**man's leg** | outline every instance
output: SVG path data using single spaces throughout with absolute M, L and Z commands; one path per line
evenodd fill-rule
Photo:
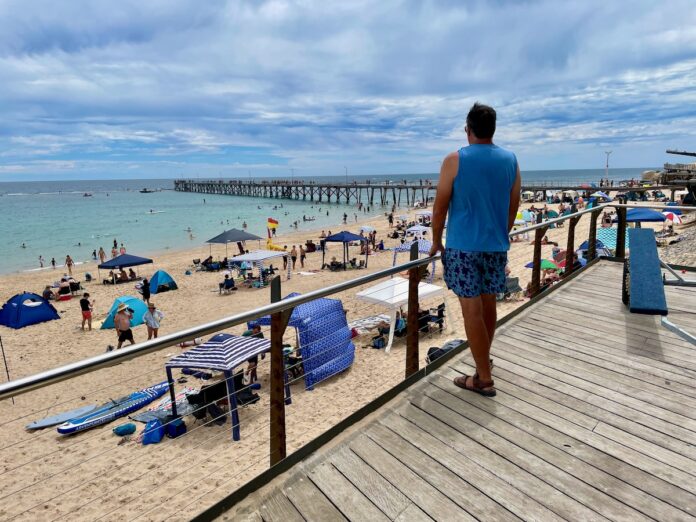
M 92 318 L 91 315 L 88 319 L 88 326 L 90 332 L 92 329 Z
M 480 296 L 469 298 L 459 297 L 469 347 L 475 362 L 480 381 L 491 381 L 491 374 L 489 358 L 491 341 L 489 335 L 486 321 L 484 319 L 484 299 Z
M 496 327 L 497 318 L 496 295 L 494 294 L 482 294 L 481 296 L 483 318 L 489 338 L 489 351 L 492 344 Z

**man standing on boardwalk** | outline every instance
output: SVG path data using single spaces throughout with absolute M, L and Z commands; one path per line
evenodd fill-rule
M 496 327 L 496 294 L 505 292 L 505 270 L 510 242 L 509 237 L 519 205 L 521 181 L 518 163 L 514 154 L 493 144 L 492 140 L 496 126 L 496 111 L 492 108 L 475 102 L 468 115 L 465 128 L 469 145 L 447 155 L 442 164 L 436 197 L 433 207 L 433 243 L 431 255 L 441 252 L 446 285 L 459 297 L 467 337 L 477 370 L 473 376 L 466 375 L 455 378 L 454 383 L 461 388 L 487 396 L 494 396 L 496 392 L 491 373 L 490 350 Z M 449 213 L 447 248 L 442 243 L 443 228 Z

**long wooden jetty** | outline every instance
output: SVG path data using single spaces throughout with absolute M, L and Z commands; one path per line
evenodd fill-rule
M 209 194 L 267 198 L 290 199 L 317 202 L 375 205 L 374 204 L 386 205 L 392 203 L 401 206 L 403 201 L 408 207 L 420 202 L 426 204 L 434 198 L 438 186 L 425 178 L 416 182 L 404 180 L 392 182 L 388 181 L 375 183 L 365 182 L 322 182 L 298 180 L 263 180 L 259 181 L 226 179 L 208 180 L 177 179 L 173 182 L 175 191 Z M 597 190 L 612 193 L 628 191 L 642 192 L 657 190 L 674 190 L 676 185 L 645 186 L 608 186 L 600 187 L 577 181 L 569 181 L 563 184 L 556 182 L 530 182 L 523 185 L 522 189 L 535 192 L 544 191 L 573 190 L 586 195 Z

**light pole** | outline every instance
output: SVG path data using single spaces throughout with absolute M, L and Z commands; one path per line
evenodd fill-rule
M 610 154 L 614 151 L 605 151 L 606 156 L 605 175 L 605 179 L 608 180 L 608 174 L 609 162 L 609 158 Z

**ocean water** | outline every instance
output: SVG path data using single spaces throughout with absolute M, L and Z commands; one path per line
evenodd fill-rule
M 206 240 L 232 227 L 241 228 L 244 221 L 248 223 L 248 231 L 266 238 L 266 219 L 271 216 L 281 222 L 277 233 L 289 232 L 295 219 L 299 221 L 299 230 L 323 228 L 338 232 L 344 211 L 349 215 L 349 229 L 357 210 L 354 205 L 318 203 L 284 200 L 182 193 L 173 191 L 173 180 L 101 180 L 0 183 L 0 273 L 39 269 L 38 256 L 43 256 L 48 267 L 53 256 L 60 266 L 68 253 L 77 262 L 91 260 L 92 251 L 102 246 L 109 256 L 113 240 L 125 245 L 129 253 L 144 255 L 174 249 L 199 247 L 203 256 L 208 250 Z M 596 181 L 604 175 L 603 170 L 574 170 L 570 171 L 532 171 L 523 173 L 523 180 L 548 181 L 566 179 Z M 350 176 L 348 180 L 364 181 L 436 179 L 436 175 L 399 175 L 389 176 Z M 644 169 L 610 169 L 610 178 L 615 180 L 637 178 Z M 384 213 L 386 209 L 376 205 L 369 214 L 358 213 L 359 219 Z M 138 191 L 144 187 L 164 190 L 143 195 Z M 303 216 L 316 218 L 314 222 L 303 222 Z M 321 182 L 328 178 L 310 178 Z M 92 197 L 83 197 L 84 192 L 91 193 Z M 337 177 L 335 181 L 345 181 L 344 177 Z

